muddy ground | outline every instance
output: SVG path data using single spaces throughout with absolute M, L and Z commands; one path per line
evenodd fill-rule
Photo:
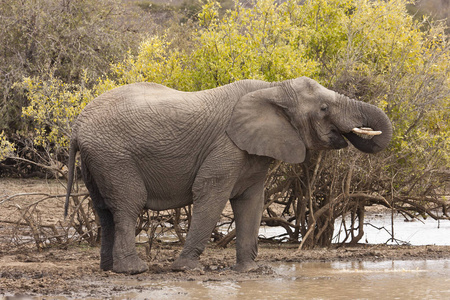
M 3 255 L 0 259 L 0 295 L 43 295 L 51 296 L 58 295 L 67 297 L 83 298 L 87 297 L 104 298 L 128 291 L 138 291 L 142 292 L 144 288 L 139 285 L 134 286 L 117 284 L 120 280 L 133 278 L 136 282 L 149 281 L 237 281 L 280 277 L 270 266 L 270 262 L 280 262 L 332 261 L 336 260 L 343 261 L 355 260 L 374 261 L 378 260 L 433 259 L 450 258 L 450 246 L 391 246 L 367 245 L 349 248 L 306 250 L 296 252 L 297 245 L 287 244 L 280 245 L 268 244 L 260 244 L 260 253 L 258 257 L 260 268 L 255 271 L 247 273 L 237 273 L 230 269 L 234 262 L 234 247 L 223 249 L 209 247 L 202 256 L 201 261 L 205 269 L 185 272 L 170 272 L 170 264 L 182 248 L 178 245 L 167 245 L 161 244 L 154 249 L 149 257 L 145 255 L 145 250 L 142 246 L 139 250 L 142 258 L 146 259 L 150 268 L 148 272 L 137 275 L 127 275 L 104 272 L 99 269 L 99 249 L 95 247 L 73 246 L 66 250 L 56 249 L 50 249 L 39 253 L 35 251 L 10 255 Z
M 107 298 L 129 291 L 139 291 L 152 288 L 118 283 L 125 280 L 134 282 L 157 281 L 237 281 L 267 278 L 276 278 L 280 276 L 269 265 L 274 262 L 337 261 L 362 261 L 428 259 L 450 259 L 450 246 L 408 246 L 360 245 L 353 247 L 346 247 L 297 251 L 298 244 L 261 243 L 258 259 L 259 269 L 248 273 L 238 273 L 230 270 L 235 261 L 235 249 L 232 243 L 227 249 L 217 248 L 212 244 L 208 246 L 201 258 L 204 269 L 185 272 L 171 272 L 170 265 L 181 250 L 181 244 L 156 242 L 150 252 L 147 246 L 138 246 L 139 255 L 149 264 L 149 272 L 137 275 L 127 275 L 104 272 L 99 269 L 99 247 L 88 247 L 86 243 L 72 243 L 65 248 L 48 245 L 46 249 L 40 251 L 31 243 L 27 246 L 14 248 L 10 238 L 12 222 L 20 219 L 20 214 L 25 212 L 27 207 L 32 203 L 41 223 L 59 225 L 63 217 L 63 198 L 42 199 L 46 196 L 38 195 L 26 195 L 10 198 L 19 193 L 44 192 L 52 194 L 64 194 L 64 185 L 54 181 L 0 179 L 0 296 L 19 296 L 23 295 L 62 296 L 68 298 Z

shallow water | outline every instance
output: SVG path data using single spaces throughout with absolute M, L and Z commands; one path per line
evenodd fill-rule
M 445 220 L 437 221 L 431 218 L 423 219 L 412 221 L 405 221 L 404 217 L 400 215 L 394 215 L 394 236 L 398 241 L 400 243 L 404 242 L 413 245 L 450 245 L 450 220 Z M 363 237 L 362 241 L 367 240 L 367 242 L 371 244 L 385 243 L 396 244 L 393 242 L 389 241 L 391 229 L 391 219 L 390 215 L 385 215 L 374 214 L 366 216 L 364 229 L 365 233 L 365 237 Z M 380 230 L 374 227 L 385 228 Z
M 198 281 L 151 283 L 136 282 L 132 280 L 118 282 L 118 284 L 138 286 L 143 290 L 139 292 L 128 292 L 112 299 L 241 299 L 377 299 L 450 299 L 450 260 L 430 260 L 428 261 L 396 261 L 374 262 L 345 262 L 274 264 L 273 268 L 278 274 L 277 278 L 241 281 L 210 281 L 206 282 Z
M 390 214 L 370 214 L 365 217 L 364 235 L 360 242 L 372 244 L 399 244 L 422 245 L 450 245 L 450 220 L 445 220 L 437 221 L 431 218 L 417 220 L 413 221 L 405 222 L 405 218 L 401 215 L 394 215 L 394 241 L 391 240 L 391 218 Z M 286 232 L 284 228 L 280 227 L 273 227 L 261 226 L 259 234 L 267 238 L 278 236 Z M 335 224 L 335 229 L 333 243 L 341 242 L 346 235 L 339 235 L 341 221 L 338 219 Z

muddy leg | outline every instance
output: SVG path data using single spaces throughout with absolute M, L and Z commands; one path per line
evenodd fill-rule
M 218 166 L 222 156 L 216 153 L 212 153 L 205 161 L 198 173 L 192 188 L 193 196 L 193 211 L 191 224 L 183 250 L 177 260 L 173 264 L 171 269 L 176 270 L 192 269 L 199 266 L 199 257 L 211 236 L 212 231 L 219 220 L 221 214 L 230 196 L 236 177 L 234 174 L 240 171 L 232 162 L 230 166 L 224 165 Z
M 191 226 L 189 230 L 183 250 L 180 255 L 172 265 L 172 270 L 182 270 L 198 268 L 199 266 L 199 257 L 204 250 L 207 243 L 215 226 L 218 221 L 227 201 L 226 195 L 215 195 L 223 199 L 219 202 L 214 200 L 214 204 L 207 204 L 211 199 L 205 199 L 202 201 L 203 205 L 198 204 L 199 202 L 194 203 Z
M 251 187 L 241 196 L 230 201 L 232 206 L 236 224 L 236 264 L 234 268 L 236 271 L 243 272 L 249 271 L 258 267 L 255 261 L 258 251 L 258 235 L 264 202 L 263 193 L 263 184 L 256 184 Z

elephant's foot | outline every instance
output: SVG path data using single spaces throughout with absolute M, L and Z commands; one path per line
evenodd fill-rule
M 104 271 L 108 271 L 113 270 L 113 261 L 112 257 L 107 259 L 105 258 L 101 258 L 100 263 L 100 269 Z
M 124 273 L 134 275 L 132 274 L 137 274 L 145 272 L 149 269 L 148 268 L 147 264 L 136 255 L 132 255 L 121 259 L 115 259 L 114 262 L 112 270 L 117 273 Z
M 235 265 L 232 269 L 237 272 L 248 272 L 253 271 L 259 268 L 256 262 L 252 260 L 250 261 L 240 262 Z
M 202 269 L 202 268 L 198 260 L 199 259 L 191 259 L 178 257 L 174 262 L 171 267 L 172 270 L 175 271 L 181 271 L 197 269 Z

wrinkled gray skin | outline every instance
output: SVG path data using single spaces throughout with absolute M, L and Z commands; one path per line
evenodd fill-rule
M 134 274 L 146 271 L 148 267 L 137 255 L 135 248 L 135 229 L 136 219 L 143 209 L 162 210 L 181 207 L 193 203 L 192 221 L 183 250 L 172 266 L 175 271 L 199 267 L 199 258 L 227 201 L 231 202 L 236 224 L 237 271 L 247 271 L 256 267 L 257 239 L 263 206 L 263 182 L 270 163 L 275 159 L 291 163 L 300 163 L 304 161 L 307 149 L 339 149 L 348 146 L 344 136 L 357 148 L 365 152 L 374 153 L 386 148 L 392 134 L 391 125 L 386 115 L 374 106 L 347 98 L 325 88 L 309 78 L 302 77 L 297 79 L 274 83 L 252 80 L 244 80 L 214 89 L 191 93 L 177 91 L 154 83 L 141 83 L 126 85 L 107 92 L 93 100 L 80 114 L 73 127 L 69 165 L 68 201 L 73 179 L 75 154 L 80 151 L 83 177 L 101 221 L 102 234 L 100 267 L 104 270 Z M 370 127 L 383 133 L 370 139 L 364 139 L 350 131 L 356 127 Z

